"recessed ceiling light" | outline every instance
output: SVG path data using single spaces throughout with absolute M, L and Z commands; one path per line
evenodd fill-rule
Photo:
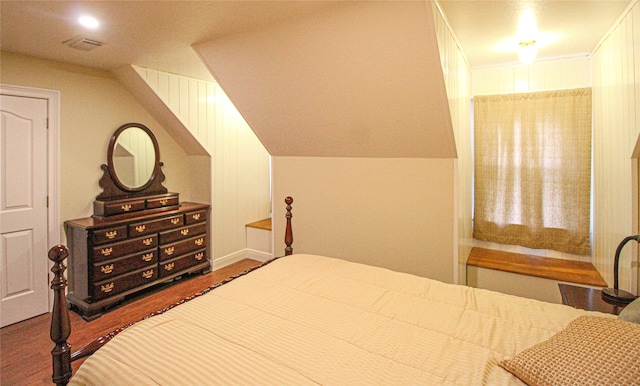
M 100 25 L 99 21 L 95 18 L 90 16 L 83 16 L 79 17 L 78 22 L 83 26 L 90 29 L 97 29 Z

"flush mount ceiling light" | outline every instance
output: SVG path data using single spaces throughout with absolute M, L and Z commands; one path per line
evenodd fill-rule
M 94 17 L 85 15 L 78 18 L 78 20 L 79 24 L 86 28 L 91 29 L 97 29 L 100 25 L 99 21 L 95 18 Z
M 518 56 L 522 63 L 528 64 L 534 61 L 537 54 L 536 40 L 532 40 L 530 41 L 520 42 L 519 45 Z
M 518 27 L 518 32 L 517 34 L 519 43 L 518 54 L 520 61 L 526 64 L 532 63 L 537 54 L 536 38 L 539 34 L 536 19 L 535 9 L 527 8 L 522 10 L 519 16 Z

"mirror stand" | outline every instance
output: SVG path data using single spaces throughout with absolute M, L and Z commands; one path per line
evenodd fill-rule
M 144 125 L 137 123 L 128 123 L 118 128 L 111 138 L 108 150 L 108 163 L 100 166 L 104 173 L 99 181 L 99 185 L 103 190 L 96 198 L 94 202 L 94 218 L 99 219 L 111 216 L 127 217 L 128 214 L 134 214 L 143 210 L 151 213 L 166 210 L 179 208 L 179 193 L 168 193 L 167 188 L 163 186 L 165 176 L 162 171 L 163 163 L 159 161 L 159 147 L 156 139 L 152 132 Z M 136 168 L 130 173 L 125 169 L 116 167 L 116 155 L 118 147 L 126 147 L 132 150 L 132 154 L 147 154 L 146 160 L 138 162 L 134 160 L 133 164 L 142 164 L 143 172 L 138 172 Z M 130 174 L 141 175 L 139 183 L 123 182 L 132 180 L 124 178 Z M 132 142 L 129 137 L 138 138 Z
M 162 185 L 165 179 L 165 177 L 161 169 L 159 169 L 157 176 L 147 188 L 141 191 L 133 192 L 121 189 L 114 181 L 107 164 L 102 164 L 101 168 L 103 171 L 103 176 L 99 181 L 99 185 L 104 191 L 95 198 L 100 199 L 105 199 L 109 200 L 119 198 L 124 198 L 141 195 L 160 194 L 168 192 L 167 188 Z M 159 164 L 161 168 L 164 164 L 160 162 Z

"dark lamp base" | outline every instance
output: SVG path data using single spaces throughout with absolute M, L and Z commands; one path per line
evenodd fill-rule
M 602 298 L 606 301 L 615 303 L 619 303 L 626 304 L 630 303 L 638 297 L 626 291 L 618 289 L 610 288 L 604 288 L 602 291 Z

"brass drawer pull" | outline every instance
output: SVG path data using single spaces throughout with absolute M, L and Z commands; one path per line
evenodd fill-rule
M 153 238 L 150 238 L 142 240 L 143 244 L 147 246 L 151 245 L 153 241 Z
M 148 279 L 152 277 L 153 275 L 154 270 L 153 269 L 149 269 L 151 270 L 145 271 L 144 270 L 142 274 L 143 278 Z
M 146 261 L 147 262 L 151 261 L 153 257 L 153 253 L 147 253 L 149 254 L 142 255 L 142 260 Z
M 105 232 L 105 237 L 109 239 L 112 239 L 116 237 L 117 235 L 117 231 L 113 230 L 115 231 Z
M 188 228 L 186 229 L 181 230 L 180 234 L 181 233 L 184 237 L 185 236 L 189 234 L 189 230 Z
M 197 214 L 193 214 L 192 217 L 193 220 L 199 220 L 201 215 L 200 213 L 195 213 Z
M 146 225 L 139 225 L 135 227 L 135 230 L 139 233 L 140 233 L 146 230 Z
M 126 212 L 130 210 L 131 209 L 131 205 L 129 204 L 125 204 L 121 206 L 121 209 Z
M 110 265 L 101 266 L 101 268 L 100 269 L 102 273 L 109 274 L 113 272 L 114 266 L 113 264 L 108 264 Z
M 180 223 L 180 218 L 173 218 L 170 220 L 173 225 L 175 225 L 179 223 Z
M 101 249 L 101 254 L 104 256 L 108 256 L 112 254 L 113 248 L 103 248 L 105 249 Z
M 168 201 L 167 199 L 163 199 L 159 201 L 162 206 L 163 206 L 167 205 Z
M 112 291 L 114 287 L 114 283 L 113 282 L 105 285 L 101 285 L 101 286 L 100 290 L 105 293 L 108 293 Z
M 164 265 L 164 269 L 167 271 L 171 271 L 174 267 L 175 265 L 174 263 L 171 263 Z
M 169 247 L 171 248 L 166 248 L 164 251 L 166 255 L 171 255 L 173 254 L 175 249 L 174 247 Z
M 204 254 L 205 253 L 201 252 L 194 255 L 195 259 L 199 261 L 203 259 L 204 255 Z
M 203 245 L 204 239 L 202 238 L 198 238 L 200 239 L 196 239 L 194 242 L 195 244 L 199 246 Z

